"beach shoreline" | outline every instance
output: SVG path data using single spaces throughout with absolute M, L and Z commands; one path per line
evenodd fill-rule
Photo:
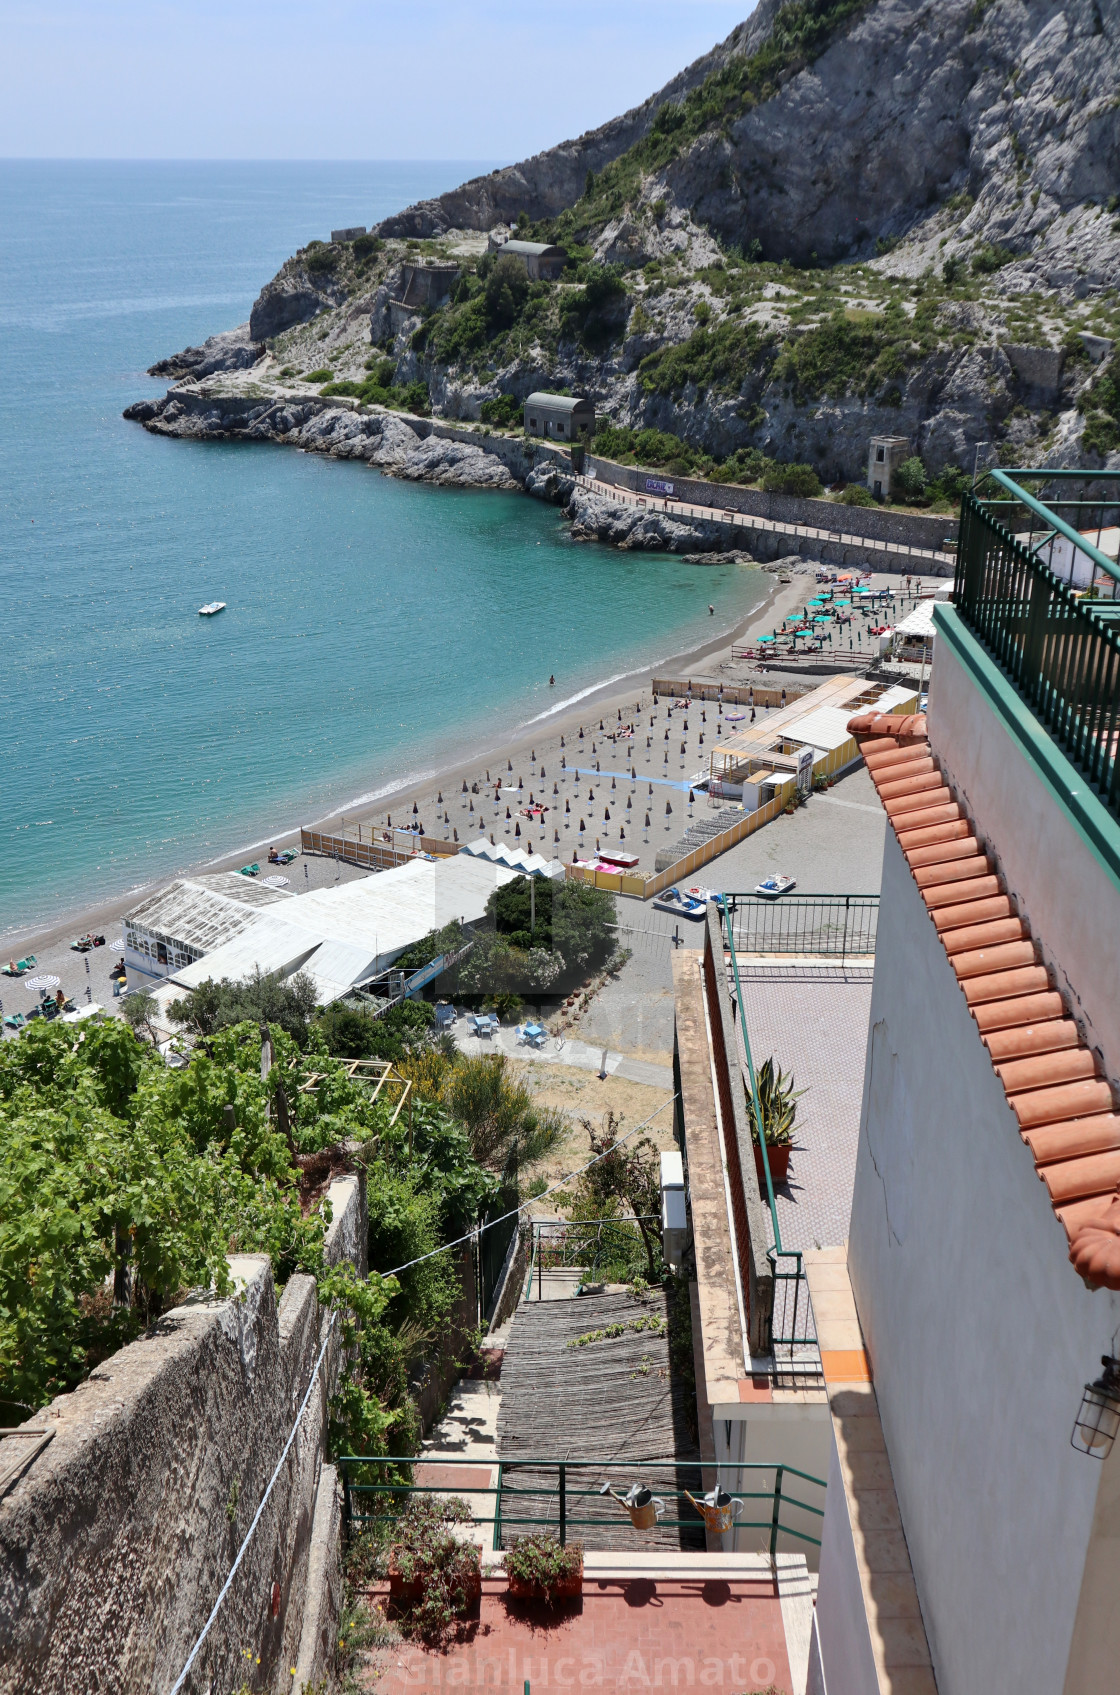
M 344 817 L 348 824 L 367 823 L 395 810 L 402 816 L 427 802 L 430 815 L 434 807 L 433 795 L 473 780 L 481 769 L 539 750 L 544 760 L 593 711 L 599 718 L 609 711 L 632 713 L 636 699 L 648 693 L 651 677 L 670 671 L 686 676 L 705 665 L 714 665 L 748 634 L 759 630 L 806 592 L 807 577 L 796 578 L 791 585 L 779 584 L 777 576 L 758 572 L 760 597 L 734 623 L 709 639 L 598 682 L 527 720 L 520 720 L 490 739 L 428 772 L 412 775 L 378 792 L 375 775 L 352 799 L 316 818 L 308 818 L 210 859 L 167 870 L 107 900 L 74 906 L 49 923 L 35 923 L 8 933 L 3 944 L 6 956 L 18 958 L 34 952 L 39 957 L 68 937 L 85 933 L 105 933 L 148 896 L 180 877 L 238 869 L 252 856 L 266 852 L 269 847 L 299 846 L 301 826 L 327 832 Z

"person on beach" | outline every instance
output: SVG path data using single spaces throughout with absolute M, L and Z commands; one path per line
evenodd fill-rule
M 549 686 L 555 686 L 555 679 L 554 675 L 550 675 L 549 682 Z
M 714 604 L 709 603 L 709 612 L 710 616 L 714 616 Z

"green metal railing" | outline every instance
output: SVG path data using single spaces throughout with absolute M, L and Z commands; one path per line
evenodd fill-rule
M 769 1344 L 777 1366 L 780 1349 L 788 1352 L 788 1365 L 793 1368 L 798 1350 L 816 1342 L 816 1336 L 801 1250 L 787 1249 L 783 1246 L 765 1130 L 759 1114 L 759 1143 L 773 1238 L 768 1254 L 774 1285 L 774 1295 L 769 1321 Z M 721 895 L 718 903 L 725 940 L 731 959 L 739 1021 L 752 1101 L 758 1100 L 758 1086 L 745 1016 L 744 1000 L 729 902 L 743 897 Z
M 824 956 L 845 961 L 850 957 L 874 955 L 880 896 L 876 894 L 787 894 L 775 900 L 744 893 L 728 892 L 724 894 L 728 918 L 728 932 L 734 949 L 743 954 Z
M 653 1529 L 703 1532 L 705 1521 L 680 1488 L 665 1485 L 666 1474 L 694 1473 L 700 1494 L 700 1472 L 711 1474 L 734 1500 L 766 1503 L 761 1516 L 736 1519 L 735 1530 L 762 1532 L 772 1557 L 778 1550 L 781 1535 L 818 1547 L 821 1539 L 787 1521 L 782 1514 L 797 1512 L 823 1519 L 826 1481 L 788 1465 L 771 1462 L 721 1462 L 701 1467 L 700 1460 L 599 1460 L 570 1458 L 499 1460 L 496 1482 L 482 1486 L 465 1477 L 462 1495 L 493 1497 L 493 1513 L 472 1516 L 472 1523 L 493 1526 L 493 1548 L 500 1549 L 506 1531 L 555 1530 L 564 1544 L 570 1531 L 614 1529 L 639 1542 L 644 1533 L 626 1524 L 625 1511 L 616 1499 L 605 1499 L 601 1486 L 621 1474 L 627 1482 L 644 1483 L 665 1503 L 665 1514 Z M 347 1455 L 336 1461 L 343 1478 L 343 1528 L 347 1539 L 363 1527 L 392 1523 L 410 1498 L 419 1495 L 449 1496 L 456 1492 L 445 1484 L 429 1485 L 385 1477 L 369 1481 L 370 1470 L 429 1465 L 477 1472 L 494 1464 L 469 1457 L 367 1457 Z M 750 1486 L 769 1478 L 768 1487 L 729 1487 L 729 1474 Z M 526 1485 L 511 1483 L 511 1478 L 527 1472 L 541 1474 Z M 790 1491 L 790 1479 L 797 1490 L 820 1491 L 811 1502 Z M 382 1510 L 361 1511 L 367 1499 Z M 670 1516 L 670 1503 L 675 1503 L 676 1516 Z
M 1115 817 L 1120 813 L 1120 568 L 1099 545 L 1120 509 L 1120 471 L 993 470 L 963 501 L 954 600 L 958 612 Z M 1022 478 L 1057 486 L 1057 496 L 1045 500 L 1022 486 Z M 1099 491 L 1088 496 L 1078 491 L 1088 485 Z

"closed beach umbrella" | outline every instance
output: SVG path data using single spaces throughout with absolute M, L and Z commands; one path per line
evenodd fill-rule
M 519 792 L 523 790 L 523 779 L 519 774 L 518 781 L 518 788 Z
M 511 819 L 511 812 L 508 806 L 506 810 L 506 815 L 507 821 Z
M 453 830 L 453 840 L 458 843 L 458 837 L 457 828 Z
M 581 836 L 584 834 L 585 827 L 584 820 L 580 817 L 578 829 Z
M 570 814 L 570 801 L 566 799 L 565 802 L 565 813 L 566 815 Z
M 536 764 L 536 758 L 535 749 L 531 751 L 531 762 Z
M 553 795 L 558 797 L 558 785 L 554 780 Z
M 667 744 L 670 738 L 670 733 L 667 727 L 665 732 L 664 739 Z
M 565 739 L 563 734 L 560 739 L 560 747 L 563 748 L 565 747 Z
M 472 799 L 469 806 L 469 811 L 472 816 L 474 812 L 473 801 Z
M 619 837 L 620 841 L 625 840 L 625 829 L 620 827 Z
M 599 726 L 599 730 L 602 731 L 604 730 L 604 722 L 601 718 Z
M 636 769 L 632 764 L 631 777 L 631 781 L 636 781 Z
M 387 827 L 391 828 L 391 815 L 387 814 L 386 823 Z
M 621 709 L 619 708 L 617 713 L 618 721 L 621 722 L 622 716 Z
M 442 793 L 440 790 L 437 797 L 437 804 L 441 805 L 444 804 Z
M 584 739 L 584 733 L 582 725 L 579 730 L 579 739 L 582 740 Z
M 521 833 L 520 826 L 518 822 L 515 826 L 515 837 L 520 837 Z
M 671 802 L 667 801 L 665 809 L 665 813 L 667 817 L 672 815 L 672 811 Z
M 540 770 L 540 776 L 543 780 L 546 776 L 544 765 L 542 763 Z
M 587 799 L 589 804 L 594 801 L 594 793 L 593 788 L 589 788 L 588 795 Z
M 560 838 L 558 829 L 554 829 L 554 844 L 559 843 Z
M 604 808 L 604 823 L 610 823 L 610 815 L 609 808 Z
M 613 792 L 616 788 L 616 779 L 612 774 L 611 788 Z
M 461 791 L 463 795 L 468 793 L 468 786 L 464 778 Z
M 651 798 L 653 794 L 653 786 L 651 782 L 648 786 L 648 793 Z
M 444 818 L 443 820 L 445 824 L 449 824 L 449 816 L 446 809 L 444 813 Z
M 628 796 L 626 803 L 626 809 L 629 813 L 632 807 L 632 798 Z
M 648 812 L 646 812 L 644 820 L 644 829 L 648 831 L 650 827 L 650 817 Z

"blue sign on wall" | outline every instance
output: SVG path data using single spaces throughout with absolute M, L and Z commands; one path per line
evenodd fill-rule
M 645 488 L 647 492 L 668 496 L 674 493 L 674 482 L 650 478 L 645 478 Z

